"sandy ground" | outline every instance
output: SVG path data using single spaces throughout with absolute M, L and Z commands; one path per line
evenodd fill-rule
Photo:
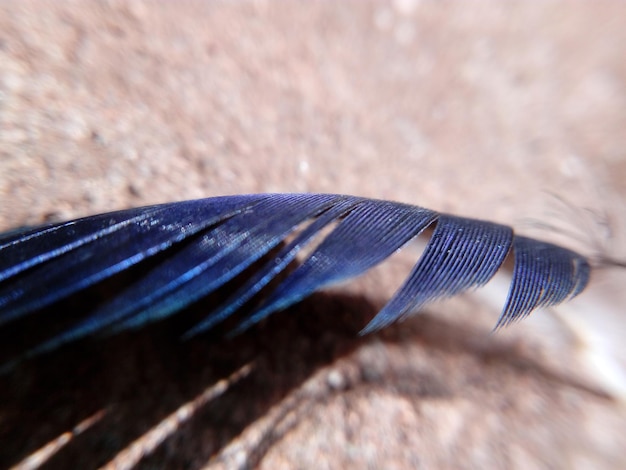
M 621 2 L 464 2 L 401 0 L 390 2 L 213 1 L 149 2 L 99 1 L 0 2 L 0 230 L 145 204 L 226 194 L 261 192 L 334 192 L 390 199 L 512 225 L 520 232 L 562 242 L 588 254 L 626 259 L 626 4 Z M 161 328 L 148 334 L 81 345 L 13 377 L 0 408 L 0 467 L 44 459 L 44 468 L 204 468 L 624 468 L 626 464 L 626 367 L 623 271 L 600 271 L 584 296 L 555 312 L 542 312 L 498 335 L 488 334 L 500 308 L 498 289 L 431 306 L 424 315 L 367 338 L 355 336 L 410 268 L 410 260 L 402 258 L 355 285 L 315 297 L 233 342 L 206 339 L 182 347 Z M 567 237 L 538 227 L 537 221 L 571 230 Z

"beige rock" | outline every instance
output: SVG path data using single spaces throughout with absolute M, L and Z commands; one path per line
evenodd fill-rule
M 520 232 L 562 242 L 592 255 L 626 259 L 626 26 L 626 5 L 620 2 L 428 2 L 268 2 L 35 1 L 5 2 L 0 5 L 0 229 L 166 201 L 249 192 L 336 192 L 396 200 L 513 225 Z M 394 290 L 416 256 L 410 251 L 358 283 L 314 297 L 232 342 L 208 337 L 181 346 L 165 329 L 69 347 L 49 360 L 28 366 L 0 389 L 0 466 L 67 468 L 145 468 L 624 468 L 626 373 L 624 274 L 615 269 L 599 273 L 585 295 L 554 312 L 537 312 L 525 322 L 490 336 L 505 291 L 499 287 L 431 306 L 423 315 L 368 338 L 355 335 Z M 563 237 L 528 219 L 573 231 Z

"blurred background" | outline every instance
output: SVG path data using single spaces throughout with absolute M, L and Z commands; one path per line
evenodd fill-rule
M 626 3 L 609 1 L 463 2 L 421 0 L 320 2 L 280 1 L 34 1 L 0 2 L 0 230 L 147 204 L 228 194 L 266 192 L 334 192 L 394 200 L 511 225 L 520 233 L 558 241 L 593 257 L 626 258 Z M 260 416 L 244 420 L 237 433 L 220 438 L 219 425 L 200 424 L 129 456 L 123 452 L 164 417 L 151 415 L 132 438 L 115 435 L 123 420 L 103 434 L 96 423 L 85 432 L 92 435 L 64 457 L 62 445 L 45 465 L 119 462 L 165 468 L 457 468 L 624 468 L 626 441 L 626 367 L 623 268 L 598 271 L 586 294 L 555 312 L 542 312 L 498 335 L 488 335 L 501 306 L 489 293 L 437 304 L 426 312 L 442 324 L 416 318 L 380 336 L 367 338 L 288 388 Z M 374 304 L 388 298 L 411 265 L 400 264 L 400 272 L 392 266 L 349 289 Z M 51 434 L 28 444 L 13 442 L 5 455 L 11 465 L 55 439 Z M 0 424 L 9 435 L 18 421 L 6 420 Z M 84 416 L 71 416 L 62 425 L 75 426 Z M 186 400 L 173 398 L 167 414 Z

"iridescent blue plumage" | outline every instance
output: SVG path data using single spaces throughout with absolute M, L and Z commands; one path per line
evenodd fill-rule
M 320 288 L 361 274 L 381 262 L 432 224 L 435 229 L 425 251 L 402 287 L 363 331 L 372 332 L 412 313 L 430 301 L 451 296 L 486 283 L 502 265 L 511 249 L 514 253 L 514 271 L 512 285 L 498 327 L 525 316 L 535 308 L 557 304 L 579 293 L 588 282 L 590 269 L 586 260 L 575 252 L 547 243 L 514 235 L 512 229 L 488 222 L 456 217 L 405 204 L 347 196 L 322 194 L 264 194 L 224 197 L 174 203 L 104 214 L 0 236 L 0 325 L 11 323 L 154 257 L 157 261 L 133 283 L 114 293 L 109 301 L 89 311 L 71 327 L 29 350 L 22 358 L 37 355 L 66 343 L 97 333 L 108 333 L 137 328 L 173 314 L 220 288 L 257 262 L 246 281 L 184 336 L 189 337 L 213 327 L 240 309 L 280 275 L 284 277 L 238 324 L 241 330 L 298 301 Z M 299 253 L 324 230 L 329 231 L 305 260 L 285 275 Z

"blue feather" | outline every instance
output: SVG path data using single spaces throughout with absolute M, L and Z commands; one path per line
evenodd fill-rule
M 0 235 L 0 326 L 14 322 L 159 254 L 158 262 L 132 284 L 116 293 L 108 302 L 98 306 L 72 326 L 28 351 L 21 359 L 53 350 L 64 344 L 97 333 L 111 333 L 137 328 L 172 315 L 223 286 L 255 263 L 261 263 L 239 289 L 185 334 L 185 339 L 209 329 L 241 309 L 293 263 L 298 253 L 326 228 L 332 229 L 306 258 L 240 320 L 237 332 L 249 327 L 276 311 L 286 308 L 321 288 L 359 275 L 377 265 L 431 225 L 436 225 L 427 247 L 402 287 L 362 332 L 373 332 L 416 311 L 430 301 L 455 295 L 488 282 L 513 250 L 514 272 L 509 295 L 496 327 L 501 327 L 523 317 L 538 307 L 555 305 L 580 293 L 588 282 L 591 270 L 584 256 L 555 245 L 515 235 L 509 227 L 487 222 L 453 216 L 406 204 L 339 195 L 319 194 L 261 194 L 203 199 L 126 210 Z

